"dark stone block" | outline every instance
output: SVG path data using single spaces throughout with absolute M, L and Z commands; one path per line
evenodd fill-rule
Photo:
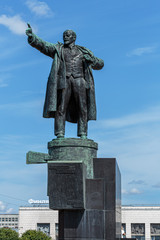
M 72 211 L 66 210 L 63 210 L 59 211 L 59 239 L 74 238 L 77 236 L 77 230 L 80 224 L 83 217 L 84 211 L 82 210 Z
M 111 239 L 115 239 L 116 235 L 115 232 L 116 234 L 116 225 L 115 212 L 113 211 L 105 211 L 105 239 L 107 240 Z
M 59 224 L 60 228 L 59 231 L 59 239 L 66 239 L 70 238 L 77 239 L 77 238 L 84 239 L 86 238 L 91 239 L 104 239 L 104 211 L 94 210 L 77 211 L 70 211 L 64 210 L 66 211 L 60 211 Z
M 104 209 L 104 180 L 102 179 L 86 179 L 86 209 L 100 209 L 98 210 Z
M 112 239 L 116 238 L 116 237 L 120 239 L 121 237 L 121 177 L 119 169 L 115 158 L 98 158 L 93 160 L 94 172 L 94 177 L 95 179 L 102 178 L 104 179 L 104 202 L 105 218 L 105 225 L 106 227 L 105 236 L 107 240 L 111 238 Z
M 112 182 L 115 181 L 115 177 L 116 173 L 115 171 L 116 163 L 116 159 L 114 158 L 94 158 L 93 160 L 94 174 L 94 178 L 105 178 L 105 179 L 107 182 L 110 181 Z
M 84 198 L 85 190 L 84 192 L 85 186 L 84 187 L 85 181 L 85 167 L 83 163 L 82 162 L 78 163 L 78 162 L 73 163 L 61 162 L 58 162 L 54 163 L 49 163 L 48 166 L 48 186 L 49 204 L 50 208 L 55 210 L 66 209 L 84 209 Z
M 96 158 L 93 160 L 94 172 L 94 177 L 95 179 L 99 178 L 103 178 L 105 181 L 105 197 L 104 195 L 105 203 L 105 209 L 107 210 L 111 210 L 120 209 L 121 205 L 121 177 L 119 169 L 115 158 Z
M 105 180 L 105 191 L 104 189 L 105 195 L 105 210 L 115 210 L 115 206 L 116 208 L 115 204 L 116 200 L 115 191 L 116 189 L 115 182 L 106 182 Z

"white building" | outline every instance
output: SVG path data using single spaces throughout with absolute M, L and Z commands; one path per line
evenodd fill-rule
M 0 228 L 6 227 L 9 228 L 13 229 L 17 231 L 18 229 L 18 214 L 0 214 Z
M 137 239 L 141 239 L 150 240 L 150 239 L 155 240 L 160 240 L 160 206 L 123 206 L 122 209 L 122 222 L 126 235 L 127 238 L 136 237 Z
M 0 227 L 6 227 L 15 228 L 18 226 L 20 236 L 27 230 L 31 229 L 36 230 L 40 230 L 46 233 L 51 236 L 53 240 L 57 239 L 58 231 L 58 212 L 51 210 L 47 207 L 40 207 L 19 207 L 19 214 L 0 214 Z M 128 238 L 135 237 L 140 240 L 160 240 L 160 206 L 122 206 L 122 224 L 125 233 L 125 237 Z M 19 218 L 19 223 L 17 222 Z
M 56 237 L 58 233 L 58 212 L 56 211 L 51 210 L 47 207 L 20 207 L 19 210 L 19 231 L 20 237 L 25 231 L 30 230 L 40 230 L 44 232 L 48 235 L 52 237 L 52 239 L 56 239 Z

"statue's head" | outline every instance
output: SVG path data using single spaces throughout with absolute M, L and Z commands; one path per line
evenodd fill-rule
M 64 44 L 67 45 L 73 43 L 71 42 L 75 42 L 76 38 L 76 33 L 72 30 L 66 30 L 65 32 L 64 30 L 63 36 Z

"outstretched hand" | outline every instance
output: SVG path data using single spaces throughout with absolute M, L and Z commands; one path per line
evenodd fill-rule
M 29 23 L 27 23 L 28 27 L 26 31 L 26 35 L 29 37 L 31 37 L 33 32 L 32 33 L 32 29 Z

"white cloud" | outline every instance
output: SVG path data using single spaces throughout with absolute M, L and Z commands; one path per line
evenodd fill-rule
M 144 54 L 149 54 L 154 52 L 156 48 L 155 46 L 150 46 L 152 47 L 147 47 L 137 48 L 131 51 L 126 54 L 128 57 L 135 56 L 142 56 Z
M 5 15 L 1 15 L 0 18 L 0 24 L 4 25 L 5 26 L 12 32 L 15 34 L 21 35 L 25 34 L 26 24 L 21 18 L 19 15 L 14 15 L 16 16 L 10 17 Z
M 124 189 L 122 190 L 122 194 L 129 195 L 133 195 L 142 194 L 142 192 L 136 188 L 133 188 L 129 190 L 128 191 Z
M 4 211 L 6 207 L 4 203 L 1 201 L 0 202 L 0 211 Z
M 132 188 L 129 192 L 129 194 L 140 194 L 143 193 L 139 190 L 135 188 Z
M 27 0 L 26 3 L 26 4 L 30 10 L 38 16 L 47 16 L 47 17 L 52 15 L 52 12 L 48 5 L 44 2 L 36 0 Z

